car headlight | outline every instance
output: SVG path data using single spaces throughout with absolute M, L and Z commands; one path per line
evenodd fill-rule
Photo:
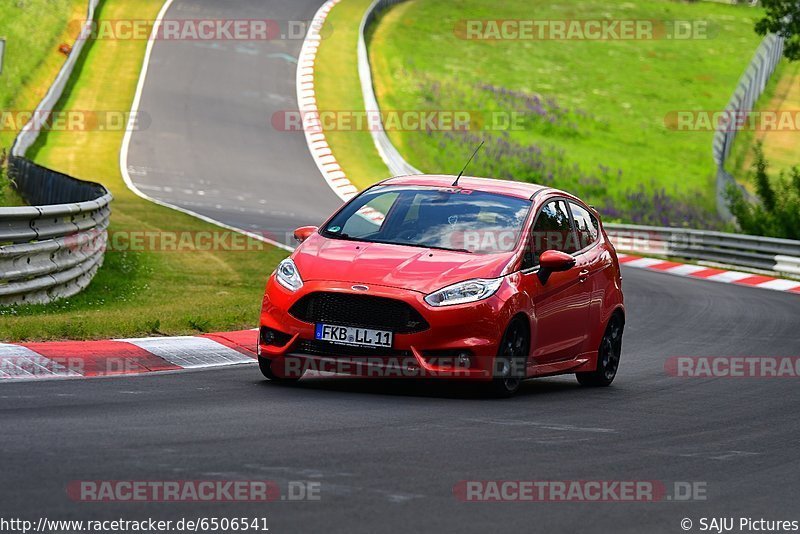
M 475 279 L 466 281 L 451 285 L 430 294 L 425 297 L 425 301 L 432 306 L 445 306 L 476 302 L 487 298 L 493 295 L 499 288 L 502 282 L 502 278 L 495 279 Z
M 304 285 L 296 266 L 290 258 L 287 258 L 279 264 L 275 271 L 276 279 L 280 284 L 291 291 L 296 291 Z

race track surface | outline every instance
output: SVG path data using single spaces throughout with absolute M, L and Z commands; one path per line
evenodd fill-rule
M 278 130 L 272 126 L 273 115 L 298 109 L 295 85 L 296 59 L 302 46 L 302 37 L 266 40 L 189 41 L 156 41 L 138 111 L 152 120 L 147 127 L 132 134 L 128 158 L 128 171 L 133 182 L 142 192 L 152 197 L 252 232 L 260 233 L 282 243 L 295 244 L 286 234 L 301 225 L 322 223 L 342 202 L 326 184 L 309 153 L 303 132 Z M 221 2 L 217 0 L 176 0 L 165 15 L 168 20 L 196 19 L 227 20 L 267 19 L 275 21 L 285 35 L 312 19 L 321 2 L 317 0 L 238 0 Z
M 628 315 L 620 374 L 610 389 L 583 389 L 570 376 L 529 381 L 514 400 L 485 400 L 473 387 L 462 384 L 313 377 L 289 388 L 263 380 L 256 366 L 135 377 L 0 384 L 0 449 L 3 453 L 1 513 L 3 517 L 66 519 L 265 517 L 271 532 L 681 532 L 680 519 L 720 516 L 797 520 L 799 408 L 798 379 L 675 378 L 664 371 L 665 361 L 672 356 L 797 356 L 800 345 L 800 297 L 793 295 L 623 268 Z M 141 108 L 153 116 L 152 127 L 133 136 L 130 165 L 142 171 L 133 177 L 146 193 L 253 231 L 320 222 L 338 204 L 309 157 L 302 135 L 271 132 L 267 118 L 273 109 L 295 108 L 293 64 L 269 54 L 281 52 L 296 56 L 300 41 L 241 45 L 222 43 L 218 49 L 184 42 L 156 44 Z M 320 481 L 321 501 L 256 504 L 79 503 L 68 498 L 65 488 L 73 480 L 229 480 Z M 689 481 L 706 483 L 707 501 L 639 503 L 462 503 L 452 493 L 459 480 L 608 480 Z M 320 1 L 176 0 L 168 17 L 309 19 Z M 180 192 L 183 188 L 208 192 L 204 197 Z
M 2 509 L 27 517 L 72 518 L 155 518 L 265 516 L 271 532 L 679 532 L 682 517 L 719 516 L 787 517 L 796 512 L 800 397 L 796 379 L 692 379 L 671 377 L 664 372 L 664 360 L 673 355 L 796 355 L 798 300 L 795 295 L 710 283 L 629 269 L 624 271 L 629 313 L 621 371 L 613 387 L 593 390 L 580 388 L 572 377 L 530 380 L 516 399 L 487 401 L 468 385 L 402 381 L 390 382 L 345 378 L 306 378 L 293 388 L 264 381 L 255 366 L 131 378 L 4 384 L 0 390 L 0 448 L 4 453 Z M 64 491 L 70 480 L 170 480 L 269 479 L 284 487 L 290 481 L 320 481 L 321 501 L 236 504 L 73 503 Z M 700 481 L 707 483 L 707 501 L 684 503 L 462 503 L 451 492 L 458 481 L 495 479 Z

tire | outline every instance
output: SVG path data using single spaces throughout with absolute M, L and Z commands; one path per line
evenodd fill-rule
M 517 393 L 524 378 L 530 342 L 530 336 L 524 323 L 519 319 L 514 319 L 509 325 L 502 339 L 494 365 L 494 376 L 488 388 L 491 396 L 497 398 L 510 398 Z
M 615 313 L 610 320 L 600 344 L 597 360 L 597 367 L 594 372 L 576 373 L 576 378 L 581 385 L 589 387 L 604 387 L 608 386 L 613 382 L 618 370 L 621 354 L 624 324 L 622 318 Z
M 272 361 L 265 358 L 259 357 L 258 360 L 260 370 L 265 377 L 271 381 L 289 384 L 297 382 L 303 375 L 305 371 L 305 367 L 290 374 L 284 373 L 276 373 L 272 367 Z

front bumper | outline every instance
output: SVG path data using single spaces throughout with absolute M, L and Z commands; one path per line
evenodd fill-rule
M 421 293 L 403 289 L 371 285 L 367 293 L 353 290 L 351 282 L 321 281 L 307 281 L 298 292 L 290 292 L 270 277 L 262 305 L 260 324 L 262 333 L 267 329 L 287 334 L 269 344 L 265 343 L 262 335 L 259 336 L 259 355 L 289 369 L 300 366 L 321 371 L 376 377 L 432 377 L 478 379 L 490 379 L 499 344 L 510 315 L 506 309 L 503 288 L 490 298 L 476 303 L 434 308 L 425 302 Z M 392 349 L 371 353 L 371 349 L 353 348 L 346 345 L 333 346 L 315 341 L 314 323 L 301 321 L 288 312 L 292 306 L 303 297 L 314 292 L 338 293 L 383 297 L 403 301 L 419 312 L 429 325 L 427 329 L 413 333 L 394 333 Z M 458 355 L 469 354 L 469 362 L 459 361 Z M 378 328 L 364 323 L 363 328 Z

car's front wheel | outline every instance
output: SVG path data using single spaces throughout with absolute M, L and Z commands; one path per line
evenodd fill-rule
M 618 315 L 614 315 L 610 320 L 600 344 L 598 355 L 596 370 L 592 372 L 576 373 L 576 377 L 579 383 L 584 386 L 595 387 L 602 387 L 610 385 L 613 381 L 617 373 L 621 355 L 623 327 L 624 327 L 622 318 Z
M 530 338 L 528 330 L 522 320 L 516 319 L 511 322 L 504 335 L 494 364 L 494 375 L 489 387 L 492 396 L 503 398 L 507 398 L 516 394 L 525 376 L 526 365 L 530 343 Z
M 258 359 L 260 369 L 263 375 L 268 379 L 272 381 L 287 383 L 297 382 L 303 376 L 305 369 L 301 367 L 297 369 L 289 369 L 290 366 L 283 361 L 279 362 L 260 357 Z

